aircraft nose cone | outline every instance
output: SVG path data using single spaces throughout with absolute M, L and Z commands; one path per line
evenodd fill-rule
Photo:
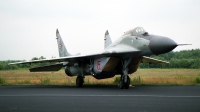
M 150 46 L 149 44 L 150 49 L 152 52 L 153 53 L 157 55 L 160 54 L 166 53 L 171 51 L 178 46 L 176 42 L 171 39 L 167 37 L 164 37 L 157 36 L 153 37 L 150 41 Z

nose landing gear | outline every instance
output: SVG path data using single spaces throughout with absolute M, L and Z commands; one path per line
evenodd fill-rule
M 121 78 L 119 84 L 119 88 L 121 89 L 125 89 L 123 88 L 128 89 L 130 84 L 130 79 L 128 75 L 128 68 L 127 68 L 130 63 L 131 63 L 132 59 L 133 58 L 129 58 L 125 60 L 122 60 L 122 68 L 123 66 Z
M 128 89 L 129 89 L 130 81 L 130 80 L 129 76 L 127 76 L 123 75 L 120 80 L 119 85 L 118 85 L 120 89 L 125 89 L 123 88 Z M 125 78 L 125 77 L 127 77 L 126 81 Z

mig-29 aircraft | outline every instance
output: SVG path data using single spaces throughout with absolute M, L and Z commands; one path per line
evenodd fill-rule
M 19 64 L 49 62 L 59 62 L 56 64 L 33 68 L 30 68 L 30 72 L 58 71 L 63 67 L 65 67 L 65 73 L 69 76 L 77 76 L 76 81 L 76 86 L 81 88 L 84 82 L 84 77 L 87 75 L 91 75 L 97 79 L 102 79 L 109 78 L 113 77 L 118 74 L 122 76 L 119 83 L 119 88 L 124 89 L 122 88 L 128 89 L 130 84 L 130 79 L 128 75 L 133 73 L 137 71 L 138 67 L 141 62 L 143 63 L 168 64 L 169 62 L 164 61 L 148 57 L 152 55 L 157 55 L 169 52 L 176 48 L 179 44 L 167 37 L 152 35 L 147 32 L 141 27 L 136 27 L 136 28 L 128 31 L 123 34 L 119 39 L 112 43 L 110 36 L 108 31 L 106 31 L 104 39 L 105 43 L 104 44 L 104 51 L 97 54 L 83 55 L 78 54 L 76 55 L 72 55 L 67 51 L 57 28 L 56 34 L 59 53 L 60 58 L 47 59 L 31 61 L 11 63 L 9 65 Z

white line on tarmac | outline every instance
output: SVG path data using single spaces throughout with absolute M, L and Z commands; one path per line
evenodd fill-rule
M 165 95 L 167 96 L 163 95 L 75 95 L 59 94 L 31 94 L 27 95 L 0 95 L 0 97 L 41 97 L 39 96 L 48 97 L 52 96 L 55 97 L 59 96 L 68 97 L 159 97 L 174 98 L 200 98 L 200 96 L 171 96 Z

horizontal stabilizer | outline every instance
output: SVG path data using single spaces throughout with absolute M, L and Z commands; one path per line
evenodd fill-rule
M 45 72 L 54 71 L 58 71 L 64 66 L 62 65 L 64 64 L 61 63 L 57 64 L 45 66 L 33 68 L 28 69 L 31 71 L 29 72 L 43 72 L 47 71 Z
M 144 56 L 142 58 L 142 62 L 146 63 L 150 63 L 161 64 L 169 64 L 169 62 L 164 61 L 153 58 L 148 57 Z

